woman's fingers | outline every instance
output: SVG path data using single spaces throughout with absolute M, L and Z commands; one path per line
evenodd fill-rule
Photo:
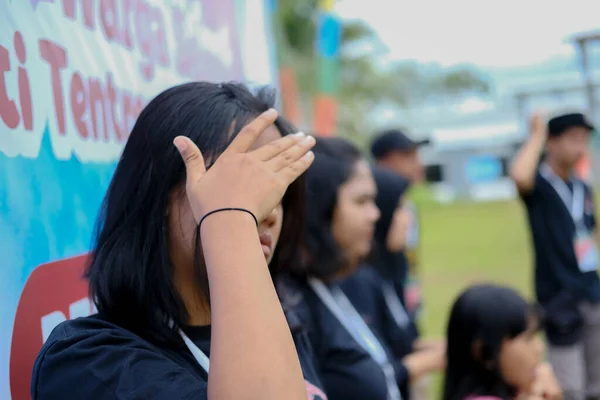
M 275 109 L 270 109 L 264 112 L 251 122 L 245 126 L 231 143 L 224 153 L 232 152 L 237 153 L 244 153 L 248 151 L 258 138 L 268 127 L 274 123 L 277 118 L 278 114 Z
M 305 155 L 315 144 L 315 139 L 311 136 L 305 136 L 287 149 L 272 157 L 268 162 L 269 168 L 274 171 L 277 172 L 281 171 L 295 162 Z
M 284 178 L 286 185 L 290 184 L 294 181 L 308 169 L 314 160 L 315 154 L 311 151 L 307 151 L 303 156 L 280 171 Z
M 184 136 L 177 136 L 173 142 L 180 154 L 185 164 L 186 172 L 186 179 L 187 183 L 196 182 L 201 179 L 206 172 L 206 169 L 203 157 L 201 152 L 194 142 L 190 139 Z
M 298 131 L 298 133 L 285 136 L 277 140 L 275 140 L 259 148 L 252 152 L 259 160 L 264 161 L 268 161 L 281 154 L 292 147 L 296 145 L 301 139 L 305 137 L 304 133 Z

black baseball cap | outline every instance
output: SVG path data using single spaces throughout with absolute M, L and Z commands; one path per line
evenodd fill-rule
M 548 132 L 549 136 L 555 137 L 559 136 L 569 128 L 578 127 L 582 127 L 594 132 L 595 128 L 589 121 L 584 114 L 580 113 L 571 113 L 557 116 L 553 118 L 548 121 Z
M 373 157 L 377 159 L 383 157 L 393 151 L 411 151 L 416 149 L 421 146 L 426 145 L 430 143 L 430 139 L 426 139 L 415 141 L 410 138 L 401 131 L 396 129 L 385 131 L 377 135 L 371 144 L 371 152 Z

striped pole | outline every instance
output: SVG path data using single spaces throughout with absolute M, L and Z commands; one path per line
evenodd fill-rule
M 338 82 L 338 57 L 341 38 L 342 28 L 340 20 L 333 14 L 334 0 L 320 0 L 318 5 L 319 9 L 316 42 L 316 49 L 318 68 L 318 91 L 314 103 L 314 129 L 315 133 L 325 136 L 330 136 L 335 134 L 337 114 L 337 102 L 336 97 Z
M 297 77 L 294 68 L 290 65 L 283 53 L 279 51 L 276 58 L 277 61 L 279 92 L 283 115 L 297 127 L 302 126 L 302 117 L 299 104 L 299 92 L 297 86 Z M 273 26 L 272 33 L 279 48 L 281 49 L 285 46 L 280 42 L 285 40 L 283 29 L 277 17 L 278 9 L 278 0 L 265 0 L 273 22 Z

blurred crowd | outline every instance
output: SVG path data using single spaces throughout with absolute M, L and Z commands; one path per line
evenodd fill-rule
M 513 289 L 491 283 L 469 286 L 451 305 L 446 337 L 423 338 L 421 316 L 428 303 L 421 290 L 420 212 L 409 193 L 425 177 L 418 150 L 430 142 L 413 140 L 406 132 L 394 129 L 376 133 L 367 154 L 342 137 L 322 137 L 303 134 L 273 109 L 275 94 L 266 88 L 252 92 L 242 85 L 201 83 L 177 85 L 156 96 L 141 113 L 124 148 L 98 218 L 98 229 L 87 273 L 98 314 L 65 322 L 56 327 L 40 352 L 34 367 L 31 391 L 33 399 L 147 399 L 203 399 L 425 400 L 434 398 L 432 373 L 443 372 L 443 400 L 519 399 L 600 399 L 600 288 L 595 211 L 592 188 L 574 173 L 575 164 L 587 153 L 594 128 L 583 113 L 531 117 L 530 135 L 514 159 L 510 172 L 528 217 L 535 259 L 534 269 L 536 300 L 531 303 Z

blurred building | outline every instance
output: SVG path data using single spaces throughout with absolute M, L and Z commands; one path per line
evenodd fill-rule
M 591 39 L 586 45 L 585 73 L 582 73 L 582 59 L 578 52 L 553 58 L 542 64 L 522 67 L 489 71 L 494 83 L 495 91 L 487 98 L 468 97 L 449 99 L 439 99 L 429 104 L 412 109 L 400 110 L 382 107 L 376 111 L 375 119 L 381 127 L 404 127 L 414 138 L 429 137 L 432 144 L 422 149 L 422 158 L 427 167 L 427 178 L 433 188 L 434 194 L 439 201 L 451 201 L 457 199 L 469 199 L 480 201 L 513 198 L 517 193 L 507 174 L 511 159 L 527 136 L 527 119 L 531 112 L 538 109 L 546 110 L 549 114 L 576 110 L 586 112 L 598 125 L 600 116 L 593 99 L 600 98 L 600 45 L 592 45 L 600 34 L 587 33 L 574 39 L 580 41 L 582 36 Z M 600 181 L 600 156 L 592 157 L 591 178 L 596 182 Z M 593 140 L 594 153 L 599 154 L 600 140 L 596 135 Z
M 515 194 L 514 186 L 507 176 L 508 166 L 513 155 L 521 141 L 518 126 L 513 123 L 482 125 L 468 128 L 438 129 L 434 130 L 430 136 L 432 145 L 422 148 L 422 159 L 427 167 L 426 177 L 439 201 L 451 201 L 458 198 L 466 198 L 479 201 L 512 198 Z

